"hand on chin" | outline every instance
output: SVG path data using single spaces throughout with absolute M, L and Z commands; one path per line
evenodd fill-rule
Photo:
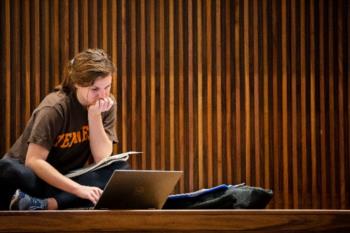
M 97 115 L 102 113 L 103 112 L 110 110 L 114 103 L 112 99 L 109 97 L 105 97 L 107 98 L 102 98 L 97 100 L 93 103 L 89 105 L 88 106 L 88 110 L 89 114 L 92 114 Z

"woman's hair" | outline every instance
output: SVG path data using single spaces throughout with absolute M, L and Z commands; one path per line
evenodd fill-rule
M 77 54 L 66 66 L 64 72 L 64 76 L 61 84 L 54 89 L 62 91 L 68 94 L 74 92 L 75 92 L 75 84 L 85 87 L 93 85 L 97 78 L 105 77 L 114 73 L 116 69 L 114 65 L 105 51 L 101 49 L 88 49 L 84 51 Z

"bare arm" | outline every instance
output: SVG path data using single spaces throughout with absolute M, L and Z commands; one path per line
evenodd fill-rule
M 50 164 L 46 161 L 49 151 L 45 148 L 37 144 L 29 143 L 28 149 L 26 158 L 25 165 L 33 170 L 36 174 L 39 177 L 45 181 L 49 184 L 59 189 L 73 194 L 81 198 L 89 200 L 95 204 L 99 198 L 102 192 L 102 190 L 97 187 L 83 186 L 68 178 L 63 175 L 56 169 Z
M 93 157 L 95 162 L 98 162 L 108 156 L 112 154 L 113 146 L 112 142 L 107 135 L 104 128 L 101 113 L 107 111 L 112 107 L 114 103 L 111 98 L 107 97 L 98 101 L 93 105 L 88 108 L 89 135 L 90 146 Z

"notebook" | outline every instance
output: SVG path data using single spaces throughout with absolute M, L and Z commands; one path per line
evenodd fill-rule
M 182 171 L 147 170 L 146 170 L 115 170 L 107 184 L 99 200 L 93 209 L 161 209 L 169 195 L 173 190 L 176 184 L 182 175 Z

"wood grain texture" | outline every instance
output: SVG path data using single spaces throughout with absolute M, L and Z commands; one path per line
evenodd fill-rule
M 220 0 L 216 1 L 204 0 L 135 0 L 19 1 L 0 0 L 0 78 L 1 130 L 0 151 L 3 155 L 21 134 L 30 115 L 37 105 L 61 80 L 64 66 L 77 52 L 90 47 L 104 48 L 118 67 L 111 90 L 118 100 L 117 127 L 119 142 L 114 148 L 115 153 L 130 150 L 143 151 L 142 155 L 129 160 L 134 169 L 161 169 L 184 170 L 184 176 L 174 192 L 187 192 L 224 183 L 242 183 L 274 189 L 275 196 L 269 208 L 320 208 L 345 209 L 350 208 L 350 74 L 349 68 L 350 62 L 350 3 L 346 0 L 314 0 L 310 1 L 294 0 Z
M 161 210 L 101 211 L 62 211 L 58 211 L 14 212 L 0 212 L 0 232 L 166 232 L 164 231 L 174 232 L 273 232 L 348 232 L 350 228 L 349 218 L 350 211 L 346 210 L 238 210 L 177 210 L 173 211 Z M 22 224 L 18 224 L 19 220 Z

